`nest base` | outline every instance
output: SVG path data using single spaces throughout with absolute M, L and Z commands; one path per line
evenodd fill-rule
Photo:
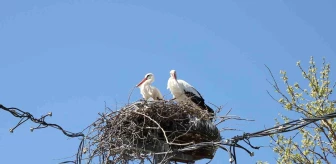
M 91 132 L 86 136 L 85 144 L 89 155 L 88 160 L 95 158 L 103 159 L 103 163 L 110 161 L 113 163 L 128 163 L 132 161 L 138 161 L 151 160 L 153 153 L 155 162 L 165 160 L 187 163 L 203 159 L 212 159 L 218 147 L 213 146 L 212 142 L 219 142 L 221 139 L 220 133 L 216 126 L 212 123 L 211 119 L 212 115 L 205 110 L 195 109 L 194 105 L 188 104 L 177 104 L 172 102 L 162 101 L 153 101 L 151 102 L 139 101 L 125 106 L 118 111 L 113 111 L 108 114 L 103 114 L 101 118 L 97 120 L 89 130 Z
M 155 119 L 165 131 L 169 139 L 174 140 L 174 143 L 177 143 L 181 145 L 170 145 L 165 142 L 164 134 L 159 129 L 154 131 L 154 138 L 159 139 L 154 142 L 145 142 L 142 140 L 138 141 L 137 148 L 140 149 L 153 153 L 174 151 L 167 156 L 171 156 L 170 161 L 181 162 L 185 163 L 192 162 L 203 159 L 212 159 L 218 147 L 210 146 L 202 147 L 195 150 L 186 151 L 182 152 L 173 152 L 175 151 L 187 147 L 182 145 L 187 143 L 191 143 L 195 144 L 203 142 L 216 142 L 221 140 L 219 131 L 215 125 L 209 120 L 208 113 L 205 111 L 196 111 L 197 113 L 188 112 L 188 110 L 199 110 L 197 109 L 188 109 L 193 107 L 191 105 L 181 106 L 177 104 L 158 101 L 156 102 L 137 102 L 126 107 L 124 111 L 132 110 L 143 113 Z M 169 110 L 173 110 L 167 113 L 160 111 L 163 110 L 169 111 Z M 145 116 L 140 116 L 145 122 L 146 120 Z M 160 117 L 153 116 L 153 114 L 156 115 L 157 113 Z M 203 119 L 198 118 L 197 115 L 203 117 Z M 169 119 L 163 119 L 165 118 L 171 118 Z

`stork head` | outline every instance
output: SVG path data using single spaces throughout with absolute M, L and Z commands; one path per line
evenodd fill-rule
M 177 80 L 176 71 L 175 70 L 171 70 L 170 72 L 170 76 L 174 79 Z
M 154 75 L 151 73 L 147 73 L 142 81 L 135 86 L 138 87 L 142 85 L 144 83 L 150 83 L 154 82 Z

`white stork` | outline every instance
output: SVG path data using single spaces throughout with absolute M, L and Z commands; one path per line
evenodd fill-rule
M 203 98 L 199 92 L 192 86 L 185 81 L 183 80 L 177 80 L 176 72 L 175 70 L 171 70 L 170 73 L 170 77 L 168 81 L 167 87 L 170 91 L 173 96 L 173 99 L 179 103 L 182 102 L 186 102 L 189 100 L 194 103 L 199 107 L 204 110 L 206 110 L 211 113 L 214 113 L 214 110 L 207 105 L 205 103 Z
M 151 73 L 147 73 L 142 81 L 138 84 L 135 86 L 140 88 L 140 92 L 145 100 L 147 101 L 150 97 L 151 98 L 154 100 L 163 100 L 163 97 L 160 91 L 155 87 L 150 85 L 151 84 L 154 82 L 154 75 Z

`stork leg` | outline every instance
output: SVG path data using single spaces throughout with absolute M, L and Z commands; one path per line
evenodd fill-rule
M 161 101 L 165 99 L 162 99 L 158 97 L 157 96 L 156 100 Z
M 145 98 L 141 98 L 141 99 L 138 100 L 140 101 L 145 101 Z
M 141 98 L 140 101 L 142 101 L 143 104 L 147 104 L 147 100 L 145 98 Z

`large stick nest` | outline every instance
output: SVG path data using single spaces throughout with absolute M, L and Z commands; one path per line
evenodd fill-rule
M 92 163 L 95 158 L 100 160 L 99 163 L 127 163 L 130 161 L 137 161 L 142 163 L 145 160 L 151 160 L 153 154 L 166 154 L 168 152 L 171 161 L 187 162 L 206 158 L 211 159 L 217 149 L 215 146 L 191 147 L 195 144 L 205 142 L 217 142 L 221 140 L 220 134 L 218 129 L 210 120 L 211 116 L 207 111 L 198 109 L 190 104 L 177 104 L 172 102 L 162 101 L 149 102 L 139 101 L 132 104 L 127 105 L 118 111 L 111 112 L 103 115 L 91 126 L 85 140 L 84 152 L 87 156 L 88 163 Z M 179 155 L 184 157 L 179 158 Z

